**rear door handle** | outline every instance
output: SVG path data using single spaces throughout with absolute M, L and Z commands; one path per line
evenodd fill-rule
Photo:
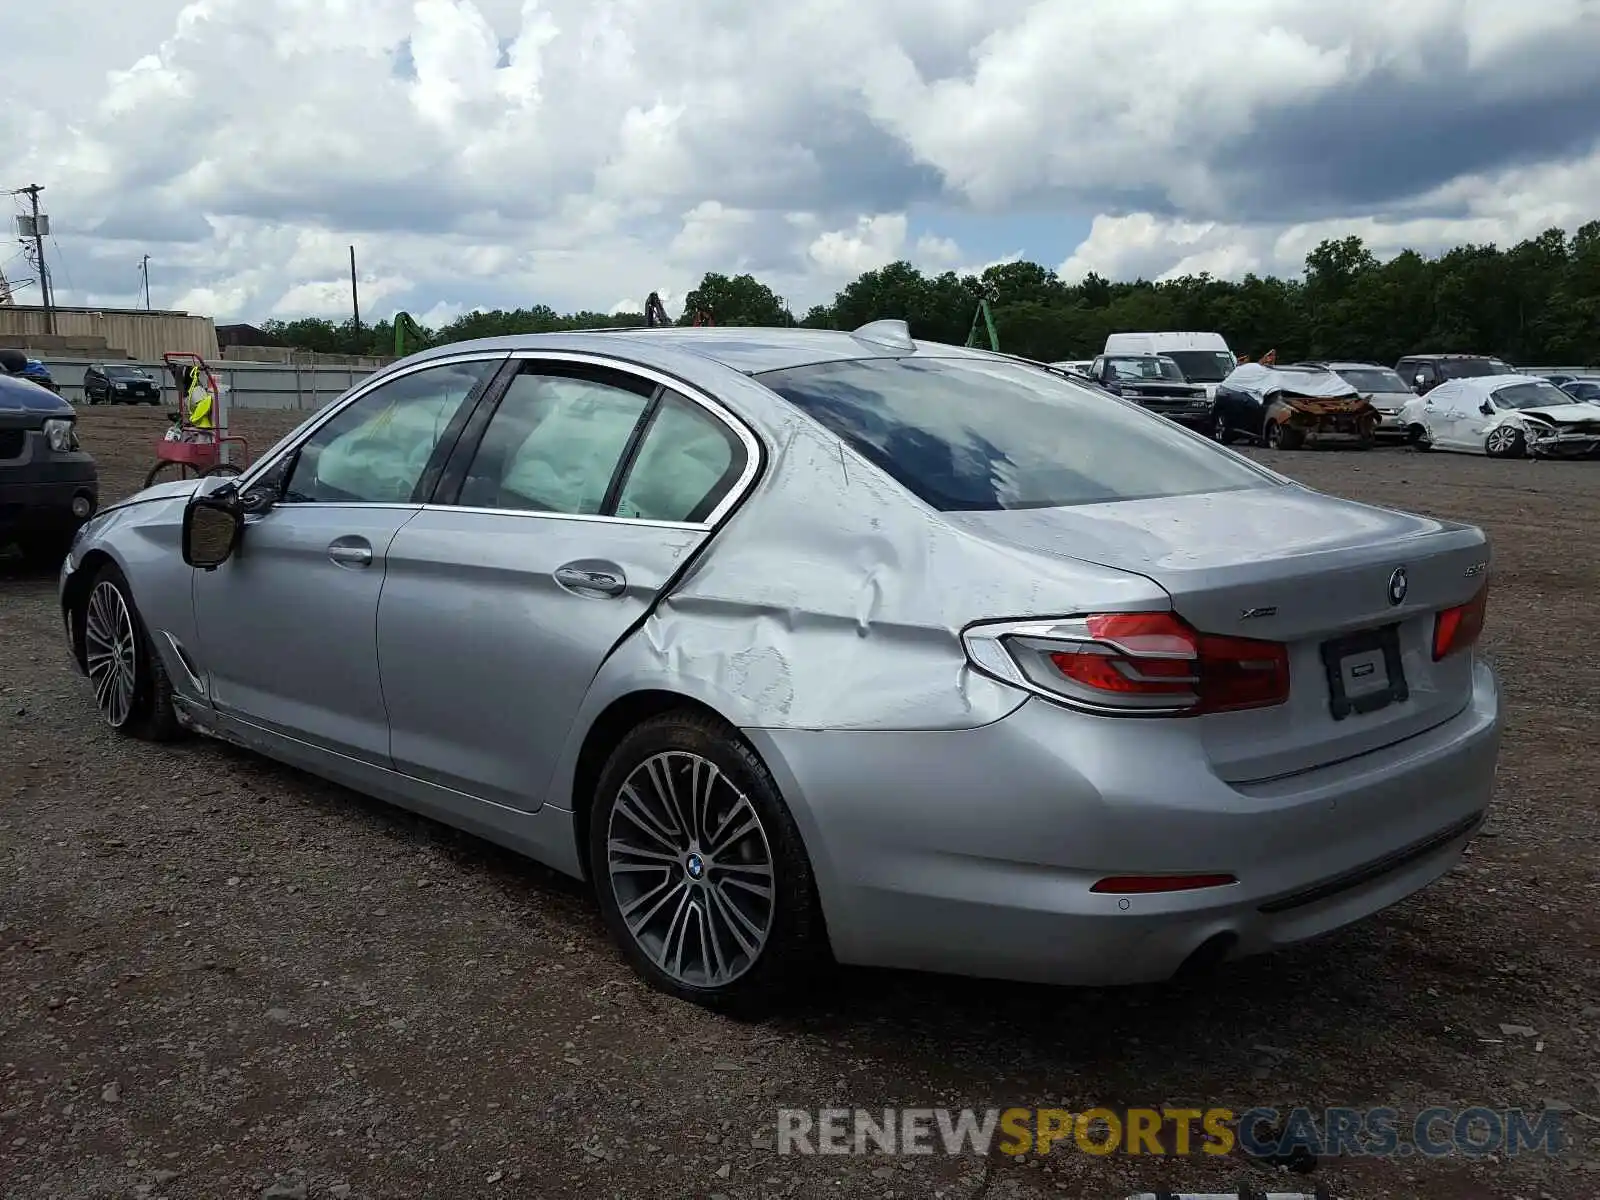
M 371 545 L 363 538 L 356 536 L 338 538 L 329 545 L 327 552 L 329 559 L 338 565 L 349 568 L 364 568 L 371 564 L 374 557 Z
M 565 589 L 582 595 L 613 597 L 621 596 L 626 590 L 626 579 L 619 573 L 570 565 L 558 567 L 553 574 L 556 582 Z

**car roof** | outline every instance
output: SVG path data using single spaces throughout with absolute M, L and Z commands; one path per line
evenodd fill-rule
M 1300 365 L 1307 365 L 1319 367 L 1329 370 L 1338 371 L 1349 369 L 1369 369 L 1392 370 L 1393 368 L 1385 364 L 1370 361 L 1354 360 L 1314 360 Z
M 1436 361 L 1475 360 L 1488 361 L 1496 358 L 1497 356 L 1481 354 L 1449 353 L 1429 353 L 1427 354 L 1414 354 L 1402 356 L 1401 361 Z
M 589 352 L 670 370 L 672 361 L 707 360 L 748 375 L 834 361 L 915 356 L 993 358 L 990 352 L 929 341 L 913 342 L 909 347 L 874 341 L 863 335 L 870 327 L 852 332 L 798 328 L 700 326 L 696 327 L 641 327 L 511 335 L 454 343 L 425 350 L 402 361 L 409 362 L 478 351 L 560 351 Z
M 1486 395 L 1510 385 L 1543 383 L 1551 387 L 1557 386 L 1542 377 L 1517 373 L 1485 376 L 1474 376 L 1450 380 L 1440 384 L 1439 388 L 1450 387 Z

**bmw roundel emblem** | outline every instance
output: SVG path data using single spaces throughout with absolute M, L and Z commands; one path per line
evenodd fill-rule
M 1390 606 L 1396 606 L 1402 603 L 1406 597 L 1409 585 L 1407 573 L 1404 567 L 1397 567 L 1392 573 L 1389 579 L 1387 595 Z
M 692 854 L 687 857 L 686 866 L 687 872 L 692 879 L 700 879 L 704 871 L 704 866 L 702 858 L 696 854 Z

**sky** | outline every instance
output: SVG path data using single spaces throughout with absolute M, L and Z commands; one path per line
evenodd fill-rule
M 864 271 L 903 258 L 928 271 L 971 270 L 1019 257 L 1050 265 L 1068 279 L 1300 273 L 1306 252 L 1324 238 L 1360 235 L 1378 255 L 1518 239 L 1600 218 L 1600 0 L 786 0 L 265 0 L 54 0 L 0 5 L 9 97 L 0 110 L 0 191 L 37 183 L 54 232 L 45 249 L 62 304 L 141 305 L 140 262 L 148 254 L 152 303 L 231 320 L 349 315 L 348 246 L 356 246 L 364 318 L 406 310 L 431 325 L 473 308 L 637 309 L 657 289 L 674 313 L 705 270 L 757 274 L 801 313 Z M 33 274 L 12 234 L 0 243 L 0 270 L 15 283 Z

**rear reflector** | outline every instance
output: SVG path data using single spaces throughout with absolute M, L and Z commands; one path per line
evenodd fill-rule
M 1484 627 L 1489 586 L 1487 580 L 1476 596 L 1466 604 L 1444 610 L 1437 615 L 1433 643 L 1433 659 L 1437 661 L 1451 655 L 1471 648 L 1477 641 Z
M 1093 885 L 1091 892 L 1114 894 L 1145 894 L 1174 892 L 1225 886 L 1237 883 L 1237 879 L 1230 874 L 1188 874 L 1190 875 L 1130 876 L 1116 876 L 1103 878 Z

